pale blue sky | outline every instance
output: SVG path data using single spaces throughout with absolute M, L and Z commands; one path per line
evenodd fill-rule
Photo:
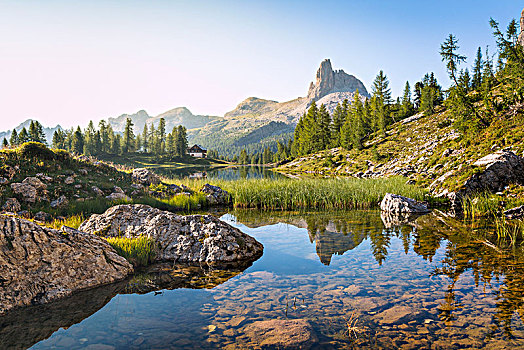
M 178 106 L 186 106 L 195 114 L 222 115 L 248 96 L 284 101 L 305 95 L 321 59 L 330 58 L 335 69 L 343 69 L 361 79 L 368 88 L 379 70 L 383 69 L 390 79 L 394 96 L 400 95 L 406 80 L 413 84 L 427 72 L 434 71 L 443 85 L 447 85 L 445 70 L 438 54 L 439 45 L 450 32 L 456 34 L 470 66 L 477 47 L 488 45 L 495 50 L 488 21 L 491 16 L 500 21 L 504 27 L 511 18 L 518 18 L 524 4 L 517 1 L 419 1 L 80 1 L 0 1 L 0 101 L 2 130 L 11 128 L 27 118 L 38 119 L 46 125 L 60 124 L 67 127 L 142 109 L 153 115 Z

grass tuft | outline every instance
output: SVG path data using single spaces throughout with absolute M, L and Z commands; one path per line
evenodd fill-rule
M 118 254 L 126 259 L 136 267 L 148 265 L 154 261 L 156 254 L 156 243 L 154 239 L 146 236 L 139 236 L 141 237 L 134 238 L 118 237 L 106 238 L 109 244 L 115 249 Z

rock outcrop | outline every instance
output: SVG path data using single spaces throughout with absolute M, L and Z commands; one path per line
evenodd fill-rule
M 331 93 L 342 92 L 354 92 L 358 89 L 360 94 L 364 96 L 369 96 L 364 84 L 358 79 L 352 75 L 347 74 L 342 70 L 333 71 L 330 60 L 326 58 L 321 64 L 316 74 L 316 83 L 311 82 L 308 93 L 307 98 L 318 100 Z
M 2 205 L 2 210 L 8 212 L 12 213 L 16 213 L 20 211 L 21 210 L 21 206 L 17 199 L 15 198 L 7 198 L 7 199 L 3 206 Z
M 112 247 L 104 240 L 94 235 L 83 233 L 75 230 L 67 234 L 59 231 L 43 227 L 29 221 L 0 214 L 0 265 L 2 269 L 0 280 L 0 315 L 16 307 L 45 303 L 71 294 L 76 291 L 110 283 L 123 279 L 133 271 L 133 266 L 116 253 Z
M 465 182 L 463 187 L 460 192 L 460 195 L 466 195 L 486 190 L 493 192 L 501 191 L 509 184 L 524 184 L 524 158 L 518 156 L 511 152 L 505 151 L 500 151 L 488 155 L 476 161 L 473 165 L 485 169 L 474 175 Z
M 521 14 L 520 23 L 520 29 L 521 31 L 519 35 L 518 39 L 521 45 L 524 47 L 524 9 L 523 9 Z
M 159 184 L 161 182 L 159 176 L 157 175 L 153 172 L 148 169 L 144 168 L 138 168 L 133 170 L 132 175 L 132 179 L 136 182 L 143 185 Z
M 430 212 L 426 204 L 417 201 L 413 199 L 394 194 L 387 193 L 382 200 L 380 205 L 381 211 L 385 212 L 394 213 L 425 213 Z
M 230 198 L 230 194 L 226 191 L 217 186 L 214 186 L 209 184 L 205 184 L 200 190 L 200 192 L 206 194 L 206 200 L 207 198 L 209 204 L 214 205 L 224 204 L 228 203 Z
M 158 243 L 158 250 L 156 256 L 157 261 L 172 261 L 182 263 L 222 263 L 254 260 L 261 256 L 263 251 L 263 246 L 252 237 L 210 215 L 193 215 L 183 216 L 153 208 L 146 205 L 135 204 L 114 206 L 101 215 L 93 215 L 80 226 L 81 231 L 110 237 L 123 236 L 132 238 L 144 235 L 152 238 Z

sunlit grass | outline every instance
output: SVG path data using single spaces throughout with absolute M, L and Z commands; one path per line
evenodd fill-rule
M 116 251 L 119 255 L 123 257 L 135 266 L 146 266 L 154 261 L 156 254 L 156 243 L 154 239 L 146 236 L 142 236 L 135 238 L 117 237 L 105 238 L 108 242 Z
M 78 229 L 78 228 L 85 219 L 84 215 L 82 214 L 78 214 L 76 215 L 71 216 L 64 218 L 66 219 L 55 219 L 51 222 L 50 223 L 46 223 L 45 226 L 55 229 L 59 229 L 63 226 L 72 227 L 70 228 Z
M 218 186 L 230 193 L 233 198 L 233 206 L 241 208 L 255 208 L 271 210 L 316 209 L 360 209 L 377 207 L 385 194 L 389 192 L 398 194 L 419 200 L 423 200 L 427 192 L 420 188 L 406 183 L 406 179 L 401 177 L 391 177 L 393 178 L 371 179 L 343 178 L 339 179 L 321 179 L 317 178 L 303 179 L 242 179 L 229 181 L 225 180 L 186 179 L 178 182 L 196 190 L 200 188 L 206 183 Z

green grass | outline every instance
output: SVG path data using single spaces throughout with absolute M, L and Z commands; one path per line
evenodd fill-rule
M 85 219 L 84 215 L 82 214 L 76 214 L 78 215 L 73 215 L 66 218 L 62 220 L 56 219 L 49 223 L 46 223 L 45 226 L 51 228 L 59 230 L 62 226 L 67 226 L 72 228 L 77 229 Z
M 488 193 L 481 193 L 476 195 L 463 198 L 462 203 L 464 215 L 465 219 L 474 219 L 484 217 L 499 217 L 503 211 L 511 208 L 519 206 L 524 204 L 524 200 L 521 198 L 515 198 Z
M 156 243 L 154 239 L 146 236 L 139 236 L 141 237 L 133 238 L 119 237 L 105 238 L 108 242 L 116 251 L 119 255 L 123 257 L 135 266 L 146 266 L 154 261 L 156 254 Z
M 407 184 L 405 178 L 399 177 L 377 179 L 362 179 L 352 178 L 330 179 L 312 178 L 290 179 L 243 179 L 231 181 L 219 180 L 183 180 L 184 184 L 189 187 L 198 189 L 206 182 L 218 186 L 232 194 L 234 206 L 240 208 L 255 208 L 271 210 L 318 209 L 360 209 L 377 207 L 384 195 L 388 192 L 398 194 L 419 200 L 425 199 L 426 191 L 415 186 Z

